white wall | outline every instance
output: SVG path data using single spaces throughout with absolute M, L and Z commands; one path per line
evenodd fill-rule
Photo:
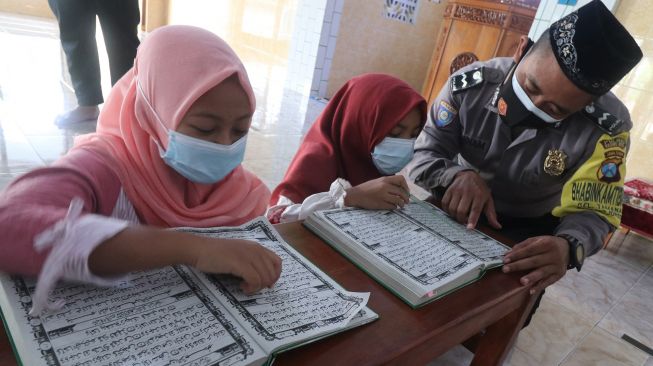
M 304 95 L 308 95 L 312 90 L 311 82 L 316 71 L 316 63 L 320 57 L 319 52 L 321 34 L 323 31 L 323 18 L 325 18 L 325 10 L 327 10 L 327 3 L 334 0 L 299 0 L 294 21 L 294 27 L 289 51 L 288 70 L 292 77 L 287 82 L 286 86 Z
M 339 31 L 341 17 L 344 5 L 344 0 L 326 0 L 326 7 L 322 24 L 318 50 L 317 55 L 315 68 L 312 81 L 311 91 L 310 95 L 314 97 L 325 98 L 327 95 L 327 86 L 332 62 L 336 46 L 336 42 Z
M 529 33 L 529 37 L 534 40 L 537 40 L 542 33 L 550 26 L 550 24 L 567 15 L 582 6 L 590 2 L 590 0 L 579 0 L 576 5 L 571 6 L 559 4 L 559 0 L 541 0 Z M 617 7 L 619 0 L 601 0 L 613 13 Z

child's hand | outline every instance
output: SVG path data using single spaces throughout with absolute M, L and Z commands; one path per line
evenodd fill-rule
M 281 259 L 270 250 L 253 241 L 234 239 L 219 239 L 201 238 L 206 239 L 196 245 L 194 267 L 203 272 L 232 274 L 243 279 L 241 287 L 245 293 L 250 294 L 265 288 L 271 288 L 280 277 L 282 265 Z
M 409 202 L 409 189 L 404 177 L 400 175 L 395 175 L 378 178 L 348 189 L 345 199 L 345 205 L 351 207 L 358 207 L 368 209 L 379 209 L 390 210 L 398 207 L 402 207 Z

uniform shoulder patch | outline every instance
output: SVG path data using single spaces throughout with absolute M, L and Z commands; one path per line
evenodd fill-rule
M 451 93 L 457 93 L 479 85 L 483 83 L 484 79 L 483 72 L 485 68 L 481 67 L 453 76 L 450 80 L 451 84 Z
M 441 128 L 446 126 L 450 124 L 454 119 L 457 115 L 458 111 L 449 103 L 443 100 L 441 100 L 437 109 L 436 114 L 435 123 L 437 127 Z
M 600 128 L 611 136 L 613 136 L 621 132 L 621 128 L 624 124 L 624 121 L 620 119 L 609 113 L 595 104 L 593 103 L 585 107 L 584 111 L 582 112 Z

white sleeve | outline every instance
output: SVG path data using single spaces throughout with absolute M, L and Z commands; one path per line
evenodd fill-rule
M 52 302 L 47 298 L 59 280 L 67 280 L 94 284 L 101 286 L 110 286 L 124 279 L 122 278 L 104 278 L 96 276 L 90 272 L 88 265 L 88 259 L 92 251 L 100 244 L 116 235 L 128 227 L 129 222 L 94 214 L 81 215 L 83 204 L 82 199 L 76 198 L 71 202 L 67 216 L 35 237 L 34 244 L 37 251 L 41 251 L 51 248 L 38 277 L 36 288 L 33 298 L 33 305 L 29 315 L 36 316 L 45 310 L 56 310 L 66 304 L 60 299 Z
M 341 208 L 345 207 L 344 202 L 346 195 L 346 190 L 351 188 L 351 184 L 345 179 L 338 178 L 332 183 L 328 192 L 323 192 L 314 194 L 308 197 L 300 204 L 295 204 L 286 197 L 281 196 L 276 206 L 286 206 L 280 218 L 280 222 L 283 223 L 306 219 L 312 213 L 316 211 L 337 208 Z M 273 206 L 270 210 L 274 210 Z

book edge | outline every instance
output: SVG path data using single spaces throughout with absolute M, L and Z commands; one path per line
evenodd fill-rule
M 5 315 L 2 309 L 2 306 L 0 306 L 0 319 L 2 320 L 3 326 L 12 350 L 14 356 L 17 361 L 17 365 L 24 366 L 24 364 L 20 355 L 14 342 L 13 336 L 9 327 L 7 320 L 5 319 Z M 0 280 L 2 280 L 1 276 Z

